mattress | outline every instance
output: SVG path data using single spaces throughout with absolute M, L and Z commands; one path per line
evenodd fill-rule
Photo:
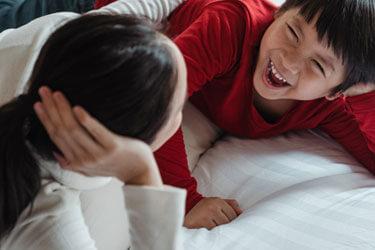
M 232 249 L 283 249 L 287 250 L 300 249 L 375 249 L 375 178 L 338 145 L 326 136 L 316 131 L 298 131 L 273 138 L 253 140 L 245 140 L 227 136 L 217 142 L 201 155 L 192 173 L 197 179 L 200 192 L 206 196 L 214 196 L 236 199 L 244 211 L 240 216 L 229 224 L 217 227 L 210 231 L 205 229 L 185 230 L 183 234 L 185 249 L 223 250 Z

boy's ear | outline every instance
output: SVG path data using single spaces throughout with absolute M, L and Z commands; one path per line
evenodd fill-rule
M 275 11 L 274 16 L 273 14 L 274 19 L 276 19 L 282 16 L 283 12 L 279 11 L 281 10 L 279 9 Z
M 375 83 L 371 82 L 372 83 L 358 83 L 354 85 L 348 89 L 342 94 L 345 96 L 355 96 L 368 93 L 375 91 Z

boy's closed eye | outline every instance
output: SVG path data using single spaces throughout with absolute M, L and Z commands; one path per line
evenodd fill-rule
M 290 24 L 286 22 L 287 29 L 289 33 L 289 34 L 297 44 L 300 43 L 301 40 L 298 34 L 298 33 L 294 27 Z M 319 70 L 319 71 L 326 79 L 326 75 L 325 70 L 322 64 L 317 60 L 316 59 L 312 59 L 311 61 L 314 67 Z
M 296 41 L 297 43 L 299 42 L 299 38 L 297 33 L 293 28 L 292 26 L 287 23 L 286 24 L 288 29 L 290 33 Z
M 323 65 L 322 67 L 321 63 L 318 63 L 320 62 L 314 59 L 312 60 L 313 62 L 315 67 L 317 67 L 321 73 L 322 73 L 325 78 L 326 76 L 325 71 Z

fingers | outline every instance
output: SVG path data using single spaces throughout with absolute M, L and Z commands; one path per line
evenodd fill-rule
M 184 227 L 191 229 L 204 228 L 210 230 L 214 228 L 219 225 L 213 219 L 209 217 L 200 218 L 202 219 L 198 222 L 194 222 L 192 223 L 188 217 L 185 217 L 184 223 Z
M 217 213 L 215 218 L 215 222 L 219 225 L 226 224 L 230 222 L 236 218 L 240 213 L 239 205 L 238 205 L 237 201 L 233 200 L 221 200 L 220 209 Z
M 228 199 L 228 200 L 221 199 L 216 197 L 206 197 L 196 204 L 189 212 L 186 216 L 185 219 L 184 225 L 189 228 L 199 228 L 203 227 L 209 229 L 211 229 L 219 225 L 227 224 L 233 220 L 238 217 L 238 214 L 242 213 L 237 201 Z
M 57 160 L 61 167 L 67 167 L 69 164 L 68 160 L 67 160 L 62 156 L 58 153 L 54 152 L 53 153 L 53 154 L 56 160 Z
M 208 229 L 209 230 L 210 230 L 214 228 L 219 225 L 220 224 L 218 224 L 213 220 L 207 220 L 205 223 L 204 227 Z
M 69 159 L 70 162 L 75 163 L 79 163 L 85 160 L 86 156 L 84 151 L 77 142 L 75 142 L 74 138 L 69 130 L 65 128 L 65 126 L 61 117 L 55 101 L 53 97 L 50 89 L 46 87 L 41 87 L 39 90 L 39 94 L 42 100 L 42 109 L 39 111 L 43 111 L 45 114 L 45 120 L 47 120 L 50 125 L 47 130 L 48 133 L 51 139 L 56 145 L 63 144 L 67 145 L 69 147 L 73 157 Z
M 53 93 L 53 97 L 57 107 L 57 109 L 62 120 L 64 127 L 67 131 L 67 133 L 70 133 L 76 143 L 80 145 L 84 150 L 94 158 L 100 155 L 103 151 L 98 143 L 93 140 L 91 136 L 87 133 L 79 123 L 74 115 L 72 108 L 69 102 L 62 93 L 58 92 Z
M 47 131 L 47 132 L 51 139 L 54 143 L 60 150 L 66 158 L 70 160 L 74 160 L 75 157 L 70 146 L 64 141 L 66 140 L 61 140 L 60 137 L 53 136 L 54 132 L 54 126 L 45 111 L 41 103 L 37 102 L 38 103 L 34 104 L 34 109 L 38 118 Z
M 73 111 L 77 118 L 79 122 L 93 137 L 93 138 L 105 148 L 110 149 L 114 147 L 114 138 L 113 134 L 98 121 L 90 115 L 81 107 L 74 107 Z
M 101 155 L 102 150 L 100 147 L 82 127 L 76 120 L 73 113 L 70 105 L 66 98 L 61 93 L 57 92 L 53 94 L 51 92 L 47 87 L 42 87 L 39 92 L 43 103 L 35 103 L 34 108 L 38 117 L 46 129 L 51 139 L 61 151 L 69 162 L 74 165 L 81 165 L 92 160 L 96 157 Z
M 213 217 L 213 221 L 217 224 L 215 225 L 221 225 L 229 223 L 231 220 L 226 215 L 223 208 L 219 209 L 216 213 L 214 219 Z
M 236 217 L 242 213 L 243 212 L 242 209 L 241 209 L 239 204 L 236 200 L 232 199 L 228 199 L 224 200 L 231 206 L 231 209 L 232 207 L 235 212 L 236 214 L 235 218 Z
M 227 224 L 237 217 L 237 215 L 235 209 L 225 200 L 223 200 L 216 197 L 215 204 L 212 205 L 212 209 L 213 213 L 212 220 L 217 224 L 215 225 L 220 225 Z
M 54 102 L 52 98 L 52 94 L 50 90 L 46 87 L 41 87 L 39 90 L 39 94 L 40 96 L 45 109 L 44 110 L 46 114 L 51 122 L 51 124 L 59 124 L 59 123 L 61 120 L 59 113 Z
M 226 207 L 225 205 L 222 209 L 222 212 L 225 214 L 229 221 L 232 221 L 233 220 L 238 216 L 235 210 L 234 210 L 228 203 Z

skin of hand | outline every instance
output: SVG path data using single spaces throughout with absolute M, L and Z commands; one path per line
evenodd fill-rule
M 358 83 L 347 90 L 342 94 L 347 97 L 351 96 L 355 96 L 364 94 L 369 93 L 375 91 L 375 83 Z
M 72 108 L 70 104 L 63 94 L 57 91 L 53 93 L 48 87 L 41 87 L 39 91 L 41 102 L 34 103 L 34 109 L 39 119 L 44 126 L 53 143 L 57 146 L 61 153 L 54 152 L 55 157 L 63 169 L 79 172 L 85 175 L 92 176 L 111 176 L 116 177 L 127 184 L 135 185 L 162 186 L 162 180 L 155 160 L 151 148 L 145 143 L 139 140 L 114 134 L 105 127 L 81 107 L 76 107 Z
M 184 226 L 188 228 L 204 228 L 211 229 L 219 225 L 227 224 L 239 216 L 242 212 L 237 201 L 229 199 L 223 199 L 215 197 L 208 197 L 203 199 L 194 206 L 185 217 Z

